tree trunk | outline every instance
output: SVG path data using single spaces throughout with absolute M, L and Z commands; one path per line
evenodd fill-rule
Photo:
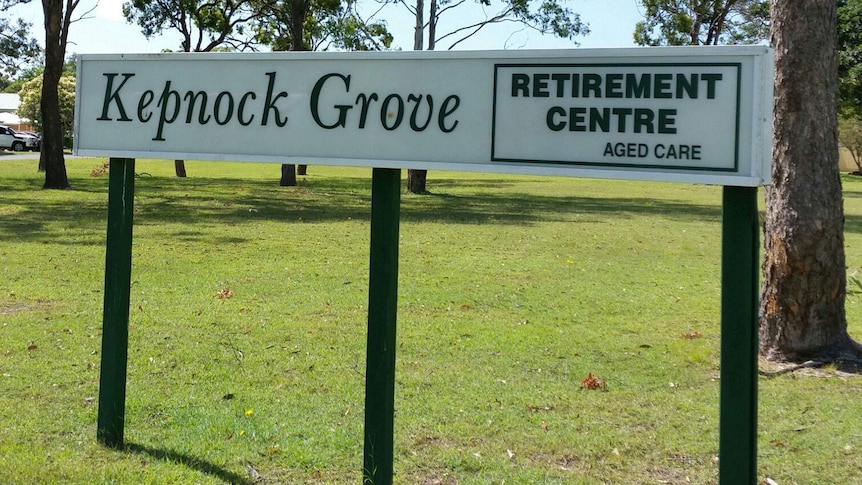
M 64 2 L 60 0 L 43 0 L 43 8 L 45 19 L 46 42 L 45 47 L 45 65 L 43 76 L 41 107 L 43 126 L 43 134 L 39 165 L 45 169 L 44 189 L 70 189 L 65 165 L 63 141 L 64 134 L 60 116 L 60 107 L 58 89 L 63 67 L 68 29 L 71 12 L 64 12 Z
M 407 190 L 412 193 L 417 194 L 428 194 L 426 185 L 427 175 L 427 170 L 420 170 L 408 169 L 407 174 Z M 414 37 L 414 50 L 419 51 L 423 50 L 423 36 L 425 27 L 424 22 L 424 0 L 416 0 L 415 28 Z M 432 0 L 429 18 L 429 50 L 433 50 L 435 42 L 436 28 L 436 1 Z
M 409 192 L 416 194 L 427 194 L 426 186 L 427 170 L 408 170 L 407 183 L 407 188 Z
M 175 172 L 177 177 L 179 177 L 183 178 L 187 176 L 184 160 L 176 160 L 174 161 L 175 165 Z
M 423 50 L 424 22 L 424 0 L 416 0 L 414 35 L 414 50 L 419 51 Z
M 297 179 L 296 174 L 295 165 L 291 164 L 281 164 L 282 172 L 280 183 L 280 186 L 297 186 Z
M 834 0 L 774 0 L 771 9 L 771 40 L 776 56 L 772 184 L 766 188 L 765 245 L 760 331 L 761 353 L 772 360 L 801 361 L 814 358 L 833 359 L 860 349 L 847 335 L 844 303 L 846 287 L 844 243 L 844 218 L 838 160 L 837 129 L 837 83 L 836 4 Z
M 304 21 L 308 15 L 309 3 L 307 0 L 290 0 L 291 15 L 289 29 L 291 40 L 291 51 L 305 51 L 304 30 Z M 280 186 L 297 186 L 297 173 L 295 164 L 282 164 L 281 169 L 282 174 L 280 182 Z M 307 165 L 300 165 L 300 175 L 305 175 L 307 172 Z

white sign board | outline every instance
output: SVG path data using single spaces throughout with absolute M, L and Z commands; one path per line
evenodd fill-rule
M 769 182 L 772 91 L 772 54 L 765 46 L 737 47 L 649 48 L 578 50 L 450 52 L 205 54 L 189 53 L 143 55 L 79 55 L 74 153 L 84 156 L 251 161 L 564 175 L 629 179 L 681 181 L 754 187 Z

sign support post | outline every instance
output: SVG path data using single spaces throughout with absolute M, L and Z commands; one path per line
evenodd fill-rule
M 97 439 L 108 447 L 122 447 L 127 367 L 135 158 L 330 164 L 373 168 L 363 478 L 365 484 L 392 485 L 400 187 L 401 169 L 447 170 L 711 184 L 723 186 L 719 480 L 721 485 L 756 484 L 759 230 L 756 187 L 769 184 L 774 55 L 766 45 L 729 47 L 472 52 L 195 54 L 85 55 L 78 58 L 75 122 L 75 155 L 111 157 L 102 352 Z M 238 132 L 247 143 L 234 142 Z M 189 76 L 189 72 L 211 73 L 204 76 Z M 701 122 L 708 111 L 710 124 Z
M 98 415 L 97 440 L 110 448 L 119 448 L 123 446 L 127 366 L 132 249 L 132 240 L 135 160 L 130 158 L 110 158 L 105 281 Z
M 757 201 L 758 187 L 742 187 L 724 186 L 723 191 L 722 257 L 721 284 L 721 332 L 719 458 L 719 485 L 753 484 L 757 484 L 757 428 L 758 330 L 759 280 L 758 276 L 759 232 Z
M 374 168 L 372 178 L 372 192 L 368 320 L 364 441 L 363 484 L 391 485 L 393 481 L 393 458 L 395 363 L 397 306 L 398 262 L 401 170 Z

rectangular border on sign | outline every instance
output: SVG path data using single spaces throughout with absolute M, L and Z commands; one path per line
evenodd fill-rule
M 742 68 L 742 62 L 670 62 L 666 63 L 647 62 L 643 63 L 494 63 L 491 129 L 491 162 L 528 163 L 544 163 L 556 165 L 590 167 L 655 169 L 681 171 L 726 172 L 736 173 L 739 171 L 740 123 Z M 736 96 L 735 119 L 734 159 L 732 168 L 718 167 L 666 165 L 654 164 L 610 163 L 598 162 L 502 158 L 496 156 L 497 105 L 498 72 L 500 68 L 527 67 L 548 67 L 552 68 L 567 67 L 643 67 L 646 66 L 663 66 L 678 67 L 709 66 L 736 67 Z

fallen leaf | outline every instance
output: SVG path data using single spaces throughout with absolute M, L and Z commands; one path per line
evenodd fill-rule
M 548 424 L 544 421 L 542 421 L 540 425 L 540 428 L 543 430 L 548 430 Z
M 691 331 L 693 332 L 687 332 L 680 334 L 681 338 L 688 339 L 697 339 L 702 337 L 702 333 L 695 331 Z
M 30 351 L 38 349 L 38 346 L 35 344 L 30 344 L 29 346 L 28 344 L 27 350 Z
M 221 299 L 227 299 L 232 297 L 233 295 L 233 291 L 227 288 L 226 288 L 216 293 L 215 297 Z
M 514 457 L 514 453 L 511 449 L 507 449 L 507 455 L 509 459 L 512 459 Z
M 582 381 L 582 387 L 591 390 L 603 390 L 607 388 L 607 384 L 599 377 L 589 373 L 587 378 Z

